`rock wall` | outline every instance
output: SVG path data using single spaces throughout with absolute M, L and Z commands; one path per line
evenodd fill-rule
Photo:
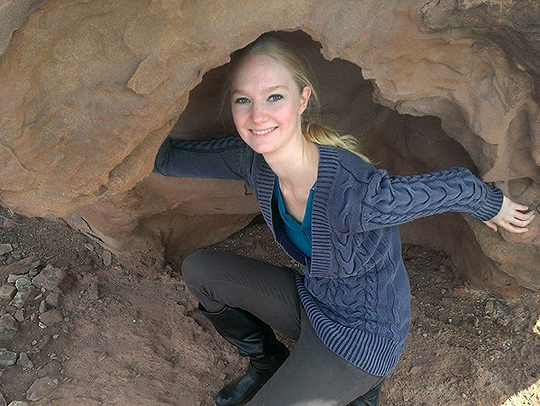
M 295 32 L 288 37 L 310 53 L 321 45 L 321 54 L 341 67 L 317 61 L 322 91 L 329 101 L 344 99 L 324 112 L 331 123 L 362 137 L 373 157 L 395 173 L 407 174 L 460 164 L 471 167 L 487 181 L 494 182 L 512 197 L 538 210 L 540 203 L 540 137 L 538 108 L 540 68 L 540 6 L 536 0 L 471 0 L 334 2 L 330 8 L 323 0 L 256 2 L 210 1 L 175 1 L 52 0 L 46 1 L 5 2 L 0 8 L 0 21 L 9 21 L 0 31 L 0 203 L 19 213 L 34 216 L 61 216 L 120 252 L 138 251 L 165 244 L 167 257 L 178 259 L 197 247 L 224 237 L 248 222 L 258 210 L 242 182 L 166 179 L 151 173 L 154 154 L 167 134 L 187 139 L 208 136 L 219 127 L 210 113 L 218 92 L 219 72 L 214 76 L 209 71 L 228 62 L 230 53 L 269 31 Z M 457 215 L 448 215 L 413 223 L 402 231 L 407 241 L 428 242 L 451 253 L 460 271 L 478 283 L 500 289 L 522 287 L 540 291 L 540 218 L 535 220 L 529 233 L 519 236 L 491 233 L 483 224 Z M 189 95 L 207 72 L 199 97 Z M 336 71 L 346 82 L 345 86 L 332 82 Z

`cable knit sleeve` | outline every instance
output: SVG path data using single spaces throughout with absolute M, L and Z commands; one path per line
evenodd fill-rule
M 499 211 L 502 205 L 503 193 L 499 188 L 489 186 L 472 174 L 467 168 L 452 168 L 443 171 L 413 176 L 400 176 L 390 177 L 385 170 L 378 170 L 373 173 L 366 185 L 361 210 L 361 226 L 364 230 L 400 224 L 422 217 L 445 212 L 459 212 L 471 214 L 476 218 L 483 221 L 493 218 Z
M 245 169 L 242 164 L 246 151 L 247 146 L 239 136 L 229 136 L 210 140 L 196 141 L 173 140 L 168 137 L 160 148 L 155 159 L 154 172 L 167 176 L 199 178 L 241 179 L 245 179 Z

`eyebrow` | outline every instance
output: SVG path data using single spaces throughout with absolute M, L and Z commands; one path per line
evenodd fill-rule
M 288 88 L 288 87 L 282 84 L 274 86 L 264 89 L 264 92 L 267 93 L 271 92 L 279 88 L 289 89 Z M 241 89 L 236 89 L 230 93 L 232 94 L 241 93 L 241 94 L 245 94 L 246 92 Z

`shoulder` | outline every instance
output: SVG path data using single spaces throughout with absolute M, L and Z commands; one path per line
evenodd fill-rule
M 368 183 L 370 179 L 377 170 L 373 165 L 347 149 L 328 146 L 320 146 L 320 174 L 329 176 L 339 183 L 348 182 Z

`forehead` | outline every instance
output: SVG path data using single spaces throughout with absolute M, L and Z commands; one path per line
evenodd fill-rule
M 257 54 L 247 56 L 241 61 L 235 70 L 232 78 L 231 87 L 232 92 L 240 90 L 259 90 L 270 87 L 281 85 L 291 88 L 295 85 L 292 75 L 284 65 L 276 59 L 264 54 Z

